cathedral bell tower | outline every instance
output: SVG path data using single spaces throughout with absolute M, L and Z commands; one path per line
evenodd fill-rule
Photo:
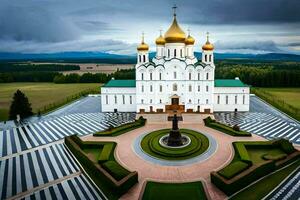
M 213 44 L 210 43 L 209 38 L 209 34 L 207 31 L 207 39 L 206 43 L 202 46 L 202 62 L 206 64 L 213 64 L 214 62 L 213 52 L 214 48 Z
M 141 44 L 138 45 L 137 50 L 137 64 L 141 64 L 149 62 L 149 47 L 144 41 L 144 33 L 142 33 L 142 40 Z

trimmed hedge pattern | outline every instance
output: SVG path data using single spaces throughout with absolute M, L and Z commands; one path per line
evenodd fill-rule
M 146 121 L 146 119 L 145 119 L 141 116 L 139 119 L 134 121 L 135 122 L 125 124 L 123 125 L 106 130 L 92 134 L 95 136 L 117 136 L 130 131 L 141 127 L 145 125 Z
M 211 182 L 215 184 L 218 188 L 228 195 L 230 195 L 238 191 L 260 178 L 300 158 L 300 152 L 295 150 L 292 144 L 288 141 L 284 139 L 280 139 L 274 141 L 242 142 L 234 142 L 233 144 L 235 151 L 236 156 L 234 160 L 228 165 L 224 168 L 215 173 L 215 171 L 211 172 Z M 263 153 L 262 158 L 266 157 L 270 159 L 256 164 L 250 159 L 247 149 L 254 149 L 279 148 L 285 152 L 290 152 L 286 154 L 267 155 Z
M 113 151 L 115 147 L 114 143 L 108 143 L 110 144 L 105 144 L 102 150 L 102 151 L 99 156 L 98 161 L 100 163 L 104 163 L 102 162 L 108 161 L 113 153 Z
M 128 172 L 126 169 L 120 171 L 121 166 L 117 163 L 113 164 L 109 163 L 106 164 L 106 168 L 90 159 L 82 149 L 87 148 L 98 148 L 104 145 L 109 144 L 113 144 L 113 147 L 115 147 L 116 143 L 106 142 L 82 142 L 80 138 L 74 135 L 73 136 L 65 137 L 65 144 L 68 148 L 78 160 L 86 171 L 96 184 L 105 194 L 109 199 L 118 199 L 121 195 L 125 193 L 134 185 L 138 182 L 138 176 L 137 172 Z M 115 177 L 119 178 L 120 177 L 125 175 L 124 170 L 127 171 L 127 175 L 122 179 L 118 181 Z M 118 169 L 115 165 L 119 165 Z M 116 169 L 116 171 L 113 170 Z
M 237 131 L 233 129 L 233 127 L 228 126 L 224 124 L 220 123 L 215 120 L 211 119 L 211 117 L 208 117 L 204 119 L 204 121 L 205 125 L 209 127 L 217 130 L 232 136 L 245 137 L 250 137 L 251 135 L 250 133 L 243 131 Z

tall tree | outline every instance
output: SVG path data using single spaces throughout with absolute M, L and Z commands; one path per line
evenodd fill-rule
M 19 114 L 21 119 L 31 116 L 33 114 L 31 106 L 28 99 L 24 93 L 23 93 L 19 90 L 17 90 L 14 94 L 12 102 L 10 108 L 9 114 L 9 118 L 12 119 L 12 120 L 17 118 L 17 114 L 18 116 Z

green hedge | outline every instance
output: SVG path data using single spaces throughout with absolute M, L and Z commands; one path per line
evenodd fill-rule
M 251 166 L 252 164 L 252 162 L 246 148 L 245 149 L 245 145 L 242 143 L 238 142 L 234 142 L 233 144 L 235 151 L 235 153 L 237 153 L 241 161 L 245 162 L 249 165 Z
M 83 142 L 76 136 L 65 137 L 65 144 L 77 159 L 85 170 L 93 180 L 96 184 L 104 193 L 109 199 L 118 199 L 121 195 L 125 193 L 134 185 L 138 182 L 138 174 L 135 172 L 128 172 L 128 179 L 119 185 L 114 182 L 110 176 L 109 178 L 109 172 L 108 172 L 98 164 L 89 159 L 82 149 L 82 147 L 91 147 L 89 146 L 98 147 L 108 143 L 102 142 Z
M 136 129 L 145 125 L 146 121 L 146 119 L 145 119 L 141 116 L 139 119 L 134 121 L 135 122 L 125 124 L 111 129 L 106 130 L 92 134 L 95 136 L 117 136 L 130 131 Z
M 254 167 L 252 167 L 251 171 L 243 176 L 238 177 L 234 177 L 237 179 L 235 181 L 227 183 L 223 179 L 218 173 L 214 172 L 211 173 L 211 182 L 224 192 L 226 194 L 229 196 L 247 186 L 253 182 L 266 175 L 270 173 L 276 169 L 275 162 L 273 161 L 269 161 L 259 166 Z
M 280 140 L 268 141 L 264 141 L 250 142 L 252 141 L 234 142 L 233 144 L 235 151 L 235 159 L 228 165 L 224 168 L 216 172 L 211 172 L 211 182 L 228 195 L 230 195 L 242 189 L 253 182 L 262 177 L 299 158 L 300 154 L 293 154 L 296 151 L 293 146 L 290 142 L 284 139 L 278 139 Z M 249 149 L 281 148 L 280 149 L 285 152 L 289 152 L 288 155 L 284 154 L 268 155 L 263 155 L 263 159 L 265 156 L 268 160 L 259 164 L 253 164 L 252 160 L 247 151 L 247 147 Z M 291 153 L 292 155 L 287 158 Z
M 125 169 L 121 166 L 115 161 L 108 161 L 104 163 L 103 162 L 102 166 L 105 170 L 109 172 L 115 179 L 119 181 L 120 180 L 127 176 L 130 172 L 129 171 Z
M 99 156 L 98 161 L 100 163 L 102 163 L 109 160 L 112 154 L 115 147 L 115 144 L 113 143 L 108 143 L 110 144 L 105 144 L 102 150 L 102 151 Z
M 231 179 L 231 178 L 245 170 L 249 167 L 249 164 L 241 161 L 238 161 L 234 162 L 228 165 L 224 168 L 217 172 L 219 174 L 225 178 L 227 179 Z
M 217 130 L 230 135 L 232 136 L 247 137 L 251 136 L 251 134 L 247 132 L 243 131 L 237 131 L 233 130 L 233 128 L 224 124 L 220 123 L 215 120 L 211 119 L 211 117 L 208 117 L 204 119 L 204 121 L 205 125 L 209 127 Z

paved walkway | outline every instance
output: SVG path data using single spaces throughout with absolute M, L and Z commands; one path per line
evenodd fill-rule
M 150 131 L 171 127 L 170 121 L 165 123 L 157 124 L 148 124 L 141 128 L 137 129 L 116 137 L 94 137 L 90 135 L 81 138 L 86 141 L 90 140 L 95 141 L 113 141 L 118 143 L 116 150 L 116 158 L 126 169 L 133 171 L 138 171 L 139 179 L 139 183 L 132 188 L 129 192 L 122 196 L 122 200 L 130 200 L 139 199 L 139 196 L 142 190 L 143 185 L 146 180 L 162 181 L 167 182 L 187 182 L 201 180 L 204 182 L 208 190 L 211 199 L 217 200 L 226 198 L 226 195 L 214 186 L 210 181 L 210 172 L 214 170 L 218 170 L 222 168 L 230 162 L 233 156 L 232 152 L 233 150 L 231 145 L 233 141 L 238 141 L 265 140 L 264 138 L 254 135 L 251 138 L 247 137 L 233 137 L 207 127 L 201 124 L 184 124 L 180 121 L 178 127 L 192 129 L 200 132 L 202 131 L 209 134 L 217 140 L 218 147 L 215 153 L 210 157 L 206 161 L 182 166 L 163 166 L 152 163 L 145 160 L 140 157 L 134 152 L 133 147 L 134 140 L 140 135 Z

